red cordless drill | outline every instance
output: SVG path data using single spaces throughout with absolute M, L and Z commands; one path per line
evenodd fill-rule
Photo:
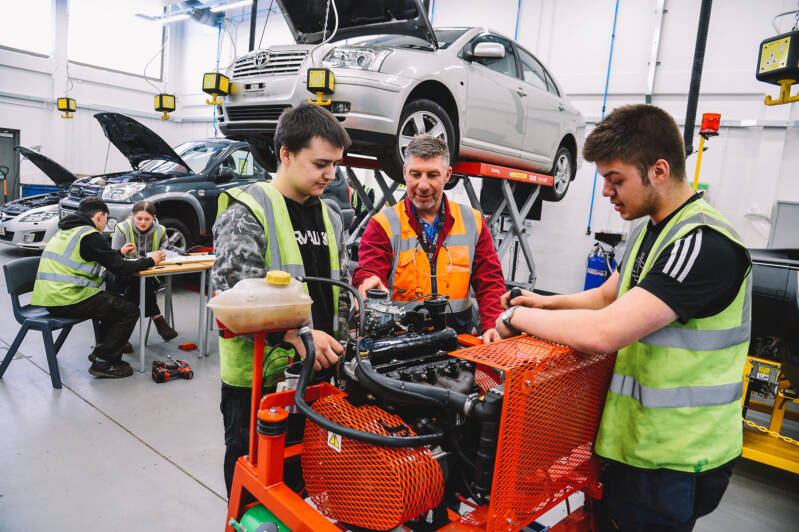
M 193 378 L 193 372 L 189 365 L 184 361 L 174 359 L 170 354 L 166 357 L 174 363 L 170 365 L 163 361 L 154 361 L 152 367 L 152 377 L 155 382 L 160 383 L 166 382 L 173 379 L 181 378 L 189 380 Z

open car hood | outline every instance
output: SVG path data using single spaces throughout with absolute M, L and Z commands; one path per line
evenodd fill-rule
M 402 34 L 414 36 L 431 43 L 434 48 L 438 48 L 438 44 L 427 14 L 430 0 L 335 0 L 338 16 L 338 29 L 333 39 L 335 41 L 368 35 L 391 34 Z M 328 0 L 278 0 L 285 19 L 298 44 L 317 44 L 323 41 L 323 29 Z M 335 25 L 336 18 L 331 4 L 329 11 L 326 37 L 329 37 Z
M 39 153 L 18 145 L 15 149 L 24 157 L 31 161 L 35 165 L 44 173 L 60 188 L 68 186 L 78 178 L 75 175 L 51 159 Z
M 107 112 L 93 115 L 100 124 L 105 135 L 130 162 L 133 168 L 137 169 L 142 162 L 148 160 L 168 160 L 181 165 L 190 172 L 190 168 L 162 138 L 148 128 L 137 121 L 122 114 Z

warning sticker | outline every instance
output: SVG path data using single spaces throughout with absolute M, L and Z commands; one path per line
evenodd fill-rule
M 342 448 L 341 436 L 335 433 L 329 431 L 327 441 L 328 446 L 341 454 Z

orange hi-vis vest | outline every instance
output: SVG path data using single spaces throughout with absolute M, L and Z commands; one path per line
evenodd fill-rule
M 470 284 L 471 266 L 482 227 L 482 221 L 479 211 L 449 200 L 448 209 L 454 220 L 454 225 L 443 241 L 433 260 L 432 267 L 406 212 L 404 201 L 384 209 L 373 217 L 383 228 L 391 243 L 393 254 L 392 270 L 388 280 L 392 300 L 397 303 L 423 299 L 433 293 L 449 296 L 449 311 L 455 314 L 471 312 Z

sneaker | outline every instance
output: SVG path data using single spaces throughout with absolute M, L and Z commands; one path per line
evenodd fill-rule
M 88 356 L 88 360 L 93 363 L 97 360 L 97 356 L 93 353 Z M 131 365 L 127 362 L 123 360 L 119 360 L 119 364 L 129 365 L 127 366 Z
M 100 362 L 95 359 L 88 371 L 92 376 L 103 378 L 123 378 L 133 375 L 133 371 L 129 364 L 122 361 L 114 362 Z
M 129 342 L 122 348 L 122 353 L 126 353 L 128 354 L 133 352 L 133 350 L 132 346 Z M 92 362 L 96 361 L 96 356 L 94 352 L 89 355 L 88 356 L 88 360 Z M 127 362 L 121 361 L 122 362 L 126 364 L 127 364 Z

